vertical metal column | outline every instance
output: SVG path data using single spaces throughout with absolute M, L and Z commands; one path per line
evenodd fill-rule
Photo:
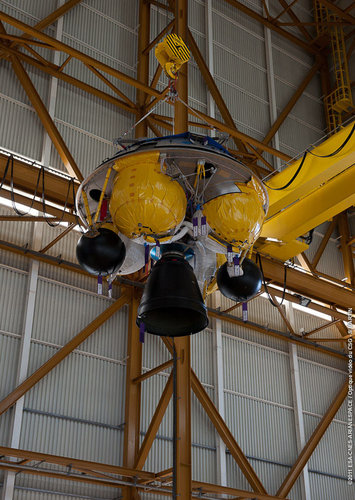
M 213 319 L 213 352 L 214 374 L 215 403 L 218 411 L 223 420 L 225 420 L 224 391 L 223 366 L 223 352 L 221 326 L 221 319 Z M 227 487 L 226 449 L 226 447 L 224 442 L 220 435 L 216 431 L 217 470 L 217 483 Z M 219 292 L 215 292 L 212 297 L 214 310 L 219 308 L 221 304 Z
M 175 339 L 175 345 L 177 357 L 176 383 L 177 387 L 177 432 L 176 455 L 176 492 L 179 498 L 186 500 L 191 498 L 191 380 L 190 339 L 188 336 Z M 187 0 L 176 0 L 175 5 L 175 32 L 186 41 L 188 37 L 187 26 L 187 20 L 188 4 Z M 186 132 L 188 129 L 188 113 L 186 107 L 178 101 L 175 105 L 175 134 Z M 184 64 L 180 70 L 176 86 L 179 95 L 184 102 L 188 103 L 188 79 L 187 64 Z
M 58 83 L 58 79 L 54 77 L 51 77 L 50 82 L 50 87 L 48 109 L 50 115 L 54 120 L 56 102 Z M 44 139 L 42 152 L 42 156 L 41 160 L 44 165 L 48 166 L 50 163 L 51 150 L 52 142 L 47 132 L 44 130 Z M 55 38 L 59 41 L 63 40 L 62 39 L 63 29 L 63 17 L 60 17 L 57 22 Z M 60 52 L 55 50 L 53 60 L 53 64 L 60 65 Z M 65 0 L 58 0 L 57 8 L 61 7 L 65 2 Z
M 264 26 L 265 48 L 266 61 L 267 79 L 268 92 L 269 100 L 269 107 L 270 119 L 271 127 L 277 119 L 277 114 L 276 95 L 275 86 L 274 67 L 272 50 L 271 31 L 268 27 Z M 277 131 L 272 140 L 272 146 L 276 149 L 280 150 L 279 135 Z M 275 168 L 277 169 L 281 166 L 280 158 L 274 156 Z M 266 7 L 269 8 L 268 1 L 269 0 L 265 0 Z
M 31 260 L 28 281 L 29 279 L 26 303 L 26 309 L 24 321 L 24 330 L 21 339 L 20 349 L 16 381 L 16 387 L 26 379 L 29 361 L 31 337 L 33 323 L 37 284 L 38 279 L 39 261 Z M 24 400 L 24 396 L 17 401 L 12 418 L 12 423 L 11 438 L 8 446 L 14 448 L 19 448 L 23 414 Z M 1 500 L 12 500 L 14 491 L 16 472 L 6 471 L 4 477 L 3 487 L 2 489 Z M 43 223 L 36 222 L 34 225 L 32 248 L 37 251 L 41 248 L 43 228 Z
M 299 368 L 297 351 L 297 347 L 294 343 L 289 343 L 289 350 L 291 374 L 291 378 L 293 399 L 294 413 L 296 431 L 297 451 L 299 455 L 306 443 L 305 439 L 304 424 L 302 405 L 300 379 Z M 300 477 L 302 497 L 303 500 L 311 500 L 310 485 L 309 479 L 308 464 L 306 464 Z M 286 310 L 286 315 L 292 327 L 295 328 L 294 311 L 291 303 L 287 302 L 285 306 Z
M 205 18 L 206 40 L 206 63 L 213 78 L 214 76 L 214 65 L 213 42 L 213 37 L 212 14 L 212 0 L 206 0 L 205 9 Z M 215 103 L 210 91 L 207 88 L 207 114 L 213 118 L 215 118 Z
M 133 383 L 133 380 L 141 374 L 142 358 L 142 344 L 139 338 L 139 329 L 136 325 L 137 310 L 139 305 L 140 299 L 139 292 L 135 289 L 132 293 L 132 297 L 129 314 L 127 356 L 126 381 L 125 412 L 124 444 L 123 457 L 123 465 L 127 467 L 134 468 L 135 462 L 138 455 L 139 446 L 140 428 L 141 388 L 141 383 Z M 133 487 L 128 487 L 123 489 L 123 498 L 126 500 L 132 500 L 137 498 L 137 493 Z
M 17 378 L 16 379 L 16 387 L 26 379 L 29 360 L 31 336 L 38 276 L 39 262 L 32 259 L 30 265 L 28 292 L 26 308 L 24 332 L 21 341 Z M 11 439 L 9 446 L 15 448 L 19 447 L 23 415 L 24 397 L 22 397 L 16 404 L 13 417 L 12 426 Z M 5 472 L 1 500 L 12 500 L 13 496 L 16 473 L 10 472 Z M 58 81 L 55 77 L 51 77 L 50 82 L 48 109 L 49 114 L 53 118 L 55 111 Z M 42 149 L 41 162 L 46 166 L 50 165 L 51 147 L 52 143 L 48 133 L 44 131 L 43 145 Z M 43 223 L 35 223 L 33 233 L 32 250 L 41 250 L 43 227 Z M 60 17 L 57 22 L 55 37 L 60 41 L 62 39 L 63 25 L 63 17 Z M 55 51 L 53 63 L 59 65 L 60 52 Z M 65 0 L 58 0 L 58 8 L 64 4 Z
M 144 53 L 144 49 L 149 45 L 150 29 L 150 3 L 143 0 L 140 0 L 139 7 L 139 21 L 138 42 L 137 75 L 137 79 L 144 84 L 149 85 L 149 52 Z M 145 92 L 141 90 L 137 90 L 137 105 L 139 112 L 136 119 L 140 119 L 144 114 L 144 105 L 146 96 Z M 136 126 L 136 138 L 146 137 L 148 129 L 146 120 L 143 121 Z

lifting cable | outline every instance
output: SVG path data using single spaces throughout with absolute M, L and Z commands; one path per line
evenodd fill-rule
M 303 167 L 307 154 L 311 154 L 313 156 L 320 158 L 329 158 L 337 155 L 346 145 L 352 136 L 355 130 L 355 124 L 354 124 L 349 134 L 342 144 L 333 152 L 327 155 L 318 155 L 307 149 L 304 153 L 302 160 L 295 173 L 290 180 L 283 187 L 275 188 L 270 186 L 264 182 L 265 186 L 269 189 L 274 191 L 283 190 L 290 186 L 294 181 Z
M 262 276 L 262 280 L 265 291 L 267 294 L 268 299 L 271 304 L 275 307 L 281 306 L 283 304 L 285 297 L 286 289 L 287 271 L 287 267 L 288 266 L 284 265 L 284 279 L 282 297 L 280 304 L 275 303 L 271 295 L 270 294 L 265 278 L 263 270 L 261 257 L 259 253 L 257 253 L 256 256 L 256 262 L 257 264 L 259 260 L 259 265 Z

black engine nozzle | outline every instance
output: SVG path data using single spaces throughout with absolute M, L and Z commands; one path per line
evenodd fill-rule
M 262 283 L 262 275 L 260 269 L 252 260 L 245 258 L 241 265 L 244 275 L 232 277 L 229 276 L 227 266 L 227 262 L 220 267 L 217 273 L 217 281 L 218 287 L 221 293 L 228 298 L 237 302 L 244 302 L 254 297 L 260 290 Z
M 146 329 L 149 333 L 162 336 L 185 336 L 199 332 L 208 326 L 207 310 L 193 270 L 180 251 L 164 252 L 161 258 L 154 266 L 148 278 L 138 310 L 137 325 L 144 323 Z
M 81 267 L 90 274 L 98 276 L 98 275 L 105 276 L 113 273 L 119 270 L 126 256 L 126 251 L 124 243 L 118 235 L 112 230 L 105 228 L 99 228 L 96 234 L 90 232 L 82 235 L 78 242 L 76 250 L 77 259 Z

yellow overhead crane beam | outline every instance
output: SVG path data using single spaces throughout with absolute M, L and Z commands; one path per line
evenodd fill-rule
M 279 259 L 286 260 L 298 254 L 308 248 L 305 243 L 296 239 L 315 227 L 355 204 L 355 138 L 354 123 L 345 127 L 308 153 L 303 165 L 294 181 L 287 188 L 280 190 L 274 190 L 287 184 L 293 178 L 303 159 L 298 160 L 276 175 L 267 182 L 270 206 L 261 234 L 256 246 L 259 251 Z M 332 156 L 328 156 L 342 146 L 346 142 L 345 146 L 339 152 Z M 276 239 L 280 242 L 266 241 L 265 238 Z

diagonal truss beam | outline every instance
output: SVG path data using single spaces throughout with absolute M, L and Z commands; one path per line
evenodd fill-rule
M 317 61 L 312 67 L 291 98 L 281 112 L 277 119 L 272 126 L 262 142 L 265 144 L 269 143 L 279 129 L 305 90 L 308 85 L 311 81 L 319 69 L 321 65 L 321 61 Z
M 154 375 L 162 372 L 166 369 L 172 366 L 173 362 L 173 360 L 169 360 L 152 369 L 140 375 L 134 379 L 133 378 L 133 383 L 137 383 L 147 379 Z
M 165 28 L 146 46 L 142 52 L 144 54 L 148 54 L 152 48 L 156 45 L 165 34 L 169 32 L 169 30 L 174 30 L 175 20 L 174 18 L 173 20 L 169 22 Z
M 35 25 L 34 28 L 40 31 L 44 30 L 44 29 L 52 24 L 79 3 L 82 1 L 80 0 L 68 0 L 67 2 L 51 13 L 42 20 Z M 31 38 L 31 36 L 27 34 L 24 34 L 20 37 L 18 37 L 18 42 L 27 40 Z M 12 48 L 16 47 L 17 43 L 10 44 Z M 3 57 L 3 53 L 0 50 L 0 58 Z
M 268 290 L 273 300 L 274 304 L 275 304 L 282 319 L 286 326 L 289 333 L 293 335 L 296 335 L 294 330 L 285 312 L 282 307 L 277 300 L 275 295 L 273 293 L 270 288 Z
M 244 322 L 243 320 L 231 315 L 209 308 L 208 313 L 209 317 L 219 319 L 226 322 L 242 326 L 242 327 L 268 335 L 310 349 L 318 351 L 343 360 L 343 361 L 347 358 L 344 354 L 333 349 L 328 349 L 321 346 L 314 342 L 312 342 L 297 335 L 292 335 L 250 322 Z
M 97 69 L 90 65 L 85 64 L 86 67 L 91 71 L 112 90 L 118 95 L 132 108 L 134 108 L 135 104 L 122 92 L 109 80 L 101 73 Z
M 220 415 L 217 409 L 208 395 L 195 373 L 191 367 L 191 387 L 195 394 L 223 440 L 238 465 L 255 492 L 267 495 L 266 491 L 248 460 L 235 440 L 231 432 Z M 160 337 L 171 354 L 174 352 L 169 342 L 165 337 Z
M 127 102 L 121 100 L 71 76 L 62 72 L 60 67 L 53 64 L 47 60 L 47 65 L 41 61 L 19 51 L 2 45 L 3 50 L 12 55 L 16 55 L 21 60 L 41 70 L 50 75 L 69 83 L 78 88 L 107 101 L 126 111 L 133 113 L 138 113 L 137 108 L 129 106 Z M 199 111 L 193 109 L 188 112 L 198 118 L 203 118 L 209 125 L 227 133 L 233 137 L 257 148 L 261 151 L 265 151 L 286 161 L 290 160 L 289 156 L 251 137 L 236 130 L 234 125 L 230 127 L 219 121 L 206 115 Z M 156 97 L 161 98 L 163 94 L 154 90 L 154 86 L 159 78 L 161 71 L 158 69 L 153 80 L 152 85 L 149 87 L 150 91 L 146 93 L 150 95 L 153 91 Z M 172 126 L 167 123 L 161 123 L 159 124 L 172 131 Z M 195 123 L 194 126 L 206 128 L 206 124 L 201 124 Z M 156 115 L 152 119 L 156 120 L 160 117 Z M 170 121 L 172 117 L 163 117 Z
M 69 0 L 61 6 L 55 10 L 34 26 L 37 30 L 41 31 L 48 27 L 74 7 L 82 1 L 80 0 Z M 22 37 L 27 38 L 29 37 L 25 35 Z
M 67 228 L 55 238 L 51 241 L 44 247 L 38 252 L 42 253 L 45 253 L 70 232 L 73 230 L 76 224 L 74 223 L 70 223 Z
M 2 457 L 6 456 L 23 459 L 27 462 L 36 461 L 36 462 L 53 464 L 67 467 L 71 465 L 74 469 L 79 470 L 96 471 L 109 474 L 113 474 L 128 477 L 138 476 L 139 479 L 150 480 L 155 480 L 155 473 L 144 471 L 138 471 L 134 469 L 118 466 L 67 457 L 60 456 L 36 452 L 34 451 L 11 448 L 0 446 L 0 452 Z M 20 465 L 20 463 L 12 462 L 12 465 L 16 466 Z M 25 463 L 21 460 L 21 464 Z M 116 479 L 112 477 L 111 479 Z
M 159 97 L 159 92 L 131 77 L 94 58 L 83 53 L 64 43 L 59 41 L 52 37 L 39 31 L 25 23 L 5 13 L 0 11 L 0 20 L 13 26 L 27 33 L 37 39 L 49 44 L 53 50 L 59 50 L 71 56 L 108 74 L 119 79 L 132 86 L 156 97 Z
M 293 0 L 290 4 L 286 5 L 288 6 L 282 10 L 276 17 L 272 17 L 270 20 L 275 23 L 276 21 L 286 13 L 287 13 L 289 9 L 291 9 L 294 4 L 298 2 L 298 0 Z
M 231 432 L 220 415 L 217 409 L 208 395 L 195 373 L 191 371 L 192 388 L 199 401 L 217 430 L 227 447 L 229 451 L 238 465 L 255 492 L 266 494 L 267 493 L 260 480 L 241 449 L 235 440 Z
M 1 456 L 18 458 L 18 461 L 0 460 L 0 469 L 11 470 L 41 476 L 58 478 L 66 480 L 100 485 L 117 488 L 127 485 L 127 479 L 136 479 L 136 488 L 141 488 L 143 492 L 148 490 L 164 496 L 171 496 L 172 490 L 170 486 L 161 483 L 163 479 L 171 473 L 171 469 L 156 473 L 107 464 L 65 457 L 6 447 L 0 447 Z M 225 487 L 213 484 L 197 481 L 192 481 L 192 497 L 199 498 L 213 494 L 235 496 L 242 498 L 265 500 L 283 500 L 279 497 L 269 495 L 254 493 L 236 488 Z M 68 470 L 60 471 L 56 468 L 40 467 L 40 463 L 53 464 L 68 468 Z M 38 462 L 34 465 L 25 465 L 30 462 Z M 80 475 L 72 471 L 80 471 Z
M 207 86 L 209 91 L 217 105 L 222 117 L 226 124 L 236 129 L 234 121 L 217 86 L 201 53 L 190 30 L 188 30 L 188 42 L 193 56 L 199 68 Z M 237 138 L 234 138 L 236 144 L 238 148 L 242 151 L 247 152 L 244 142 Z
M 333 218 L 331 222 L 329 224 L 326 232 L 321 241 L 313 258 L 312 263 L 311 263 L 313 268 L 316 269 L 318 263 L 321 257 L 330 238 L 335 228 L 336 224 L 336 218 Z
M 355 285 L 355 279 L 354 266 L 351 246 L 347 244 L 350 239 L 349 226 L 348 219 L 346 210 L 337 216 L 338 227 L 341 238 L 340 241 L 343 260 L 344 271 L 345 275 L 346 281 L 352 285 Z
M 312 37 L 307 30 L 302 24 L 300 20 L 291 8 L 287 8 L 289 7 L 286 1 L 287 0 L 279 0 L 279 2 L 285 10 L 289 16 L 294 22 L 298 24 L 298 28 L 308 41 L 312 41 Z
M 76 78 L 62 72 L 64 65 L 58 66 L 49 61 L 43 62 L 15 49 L 10 48 L 1 43 L 1 34 L 0 36 L 0 45 L 3 51 L 10 55 L 15 55 L 23 61 L 31 65 L 48 74 L 87 92 L 108 102 L 115 105 L 121 109 L 133 113 L 137 112 L 136 108 L 131 106 L 125 101 L 123 101 Z M 65 61 L 69 63 L 69 56 Z
M 112 304 L 96 318 L 86 327 L 74 337 L 66 344 L 54 355 L 8 395 L 0 403 L 0 416 L 5 412 L 23 396 L 64 359 L 113 315 L 127 303 L 128 298 L 126 294 L 124 294 Z
M 43 125 L 56 148 L 63 162 L 63 163 L 70 175 L 81 181 L 84 179 L 75 161 L 65 143 L 45 106 L 33 84 L 22 64 L 17 56 L 13 55 L 11 58 L 11 62 L 14 70 L 27 95 L 38 115 Z
M 274 24 L 269 20 L 248 7 L 244 4 L 236 0 L 226 0 L 229 4 L 241 11 L 245 14 L 260 22 L 272 30 L 276 32 L 302 48 L 307 52 L 314 54 L 316 54 L 319 52 L 317 48 L 302 40 L 285 30 Z
M 347 379 L 326 412 L 298 457 L 296 461 L 280 487 L 276 495 L 282 498 L 286 498 L 312 454 L 341 406 L 347 395 L 349 387 Z
M 280 158 L 285 161 L 289 161 L 291 158 L 290 156 L 276 149 L 261 142 L 254 138 L 235 129 L 235 127 L 231 127 L 221 122 L 216 119 L 211 117 L 200 111 L 193 108 L 189 108 L 189 113 L 201 120 L 201 119 L 213 127 L 228 134 L 232 137 L 240 138 L 244 142 L 250 145 L 255 146 L 261 150 L 269 153 L 275 156 Z M 155 115 L 155 118 L 159 117 L 164 119 L 170 120 L 170 117 L 162 117 L 159 115 Z M 197 123 L 196 126 L 200 126 Z
M 333 319 L 333 320 L 322 325 L 304 334 L 303 337 L 304 338 L 308 337 L 333 325 L 340 322 L 342 320 L 338 319 Z M 314 339 L 318 342 L 320 340 L 318 339 Z
M 167 408 L 173 393 L 173 382 L 172 375 L 170 375 L 162 394 L 143 441 L 138 453 L 136 461 L 134 467 L 137 469 L 142 469 L 144 465 L 154 440 Z

